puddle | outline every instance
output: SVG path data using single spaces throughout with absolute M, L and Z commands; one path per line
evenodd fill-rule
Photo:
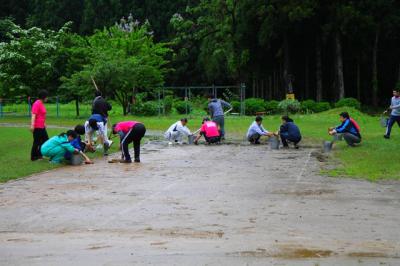
M 348 256 L 351 257 L 355 257 L 372 258 L 395 258 L 387 254 L 379 252 L 351 252 L 353 253 L 348 253 Z
M 317 189 L 313 190 L 309 189 L 309 190 L 292 191 L 288 191 L 280 190 L 272 192 L 272 194 L 281 194 L 285 195 L 302 196 L 311 196 L 316 195 L 331 194 L 335 193 L 335 190 L 329 189 Z
M 259 248 L 254 251 L 243 251 L 239 252 L 229 253 L 226 255 L 230 255 L 246 257 L 269 257 L 273 258 L 292 259 L 297 259 L 320 258 L 330 257 L 328 256 L 334 255 L 333 251 L 327 250 L 312 249 L 300 248 L 285 247 L 281 247 L 277 252 L 268 251 L 265 249 Z

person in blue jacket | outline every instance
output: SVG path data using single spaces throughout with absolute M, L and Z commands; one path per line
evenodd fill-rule
M 299 127 L 295 124 L 293 120 L 286 115 L 282 117 L 282 124 L 280 127 L 279 134 L 284 148 L 289 148 L 288 141 L 294 143 L 294 147 L 297 149 L 299 148 L 298 144 L 301 140 L 302 138 Z
M 341 125 L 338 126 L 334 128 L 329 128 L 328 132 L 330 136 L 331 135 L 336 135 L 343 136 L 344 139 L 349 146 L 353 147 L 357 144 L 361 143 L 362 138 L 360 133 L 360 129 L 357 123 L 351 118 L 350 117 L 348 112 L 343 112 L 339 115 L 340 117 Z

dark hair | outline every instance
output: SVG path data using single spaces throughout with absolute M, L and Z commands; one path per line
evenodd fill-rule
M 202 124 L 207 121 L 211 121 L 210 120 L 208 117 L 204 117 L 202 123 Z
M 294 122 L 293 119 L 292 119 L 286 115 L 285 115 L 281 117 L 281 119 L 287 122 Z
M 208 98 L 214 99 L 215 98 L 214 94 L 208 94 Z
M 75 132 L 79 135 L 84 135 L 85 133 L 85 127 L 82 125 L 76 125 L 74 129 Z
M 187 118 L 183 118 L 179 121 L 187 123 L 188 121 L 188 119 Z
M 349 119 L 350 117 L 348 112 L 343 112 L 339 114 L 340 116 L 344 118 Z
M 40 90 L 38 93 L 38 98 L 42 100 L 43 100 L 48 97 L 48 91 L 46 90 Z
M 256 116 L 255 120 L 256 122 L 260 122 L 264 119 L 260 116 Z
M 97 130 L 98 130 L 97 121 L 94 119 L 89 119 L 89 124 L 92 129 Z
M 95 97 L 102 96 L 102 92 L 98 90 L 96 90 L 95 93 Z
M 112 132 L 113 134 L 117 134 L 117 131 L 116 133 L 115 129 L 117 125 L 118 124 L 113 124 L 112 127 Z
M 68 130 L 66 134 L 68 136 L 70 136 L 74 138 L 74 139 L 77 138 L 77 133 L 73 130 Z

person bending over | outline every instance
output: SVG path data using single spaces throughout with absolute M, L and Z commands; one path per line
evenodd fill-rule
M 169 129 L 164 133 L 165 138 L 169 141 L 169 144 L 176 143 L 182 143 L 182 139 L 184 136 L 188 136 L 192 134 L 187 126 L 186 126 L 188 122 L 187 118 L 183 118 L 179 121 L 178 121 L 169 127 Z
M 301 141 L 302 137 L 299 129 L 297 125 L 295 125 L 293 120 L 287 116 L 282 116 L 282 124 L 280 128 L 279 134 L 283 145 L 283 147 L 289 147 L 288 142 L 294 142 L 294 146 L 297 150 L 299 148 L 298 143 Z
M 112 133 L 120 135 L 120 146 L 122 153 L 120 163 L 132 163 L 131 157 L 129 151 L 128 145 L 133 142 L 134 148 L 134 162 L 139 163 L 140 161 L 140 143 L 145 134 L 146 130 L 145 126 L 141 123 L 136 121 L 123 121 L 125 122 L 120 122 L 112 126 Z
M 356 121 L 354 119 L 350 118 L 349 114 L 347 112 L 343 112 L 339 115 L 340 117 L 341 125 L 340 125 L 335 128 L 329 128 L 328 131 L 329 135 L 333 135 L 331 136 L 337 135 L 339 139 L 342 135 L 346 142 L 349 146 L 353 147 L 357 144 L 361 143 L 362 138 L 360 132 L 360 128 Z
M 89 117 L 88 121 L 86 121 L 84 126 L 85 128 L 85 141 L 89 146 L 93 147 L 93 132 L 97 132 L 98 139 L 99 139 L 104 148 L 104 155 L 108 155 L 108 151 L 113 142 L 112 141 L 108 139 L 107 132 L 107 128 L 106 124 L 107 122 L 105 117 L 101 115 L 97 114 L 94 114 Z
M 204 118 L 202 124 L 199 135 L 196 138 L 194 142 L 197 146 L 199 140 L 203 135 L 205 139 L 207 144 L 215 143 L 219 143 L 221 141 L 221 137 L 220 133 L 219 128 L 216 122 L 212 121 L 211 122 L 209 118 Z
M 261 116 L 257 116 L 255 119 L 255 120 L 250 126 L 247 133 L 247 137 L 248 141 L 252 144 L 260 144 L 260 140 L 261 136 L 271 136 L 274 134 L 269 132 L 262 126 L 262 120 L 263 120 Z

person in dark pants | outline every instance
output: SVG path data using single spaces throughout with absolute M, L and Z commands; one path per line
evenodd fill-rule
M 32 131 L 33 135 L 33 144 L 31 150 L 31 160 L 34 161 L 40 159 L 42 159 L 42 155 L 40 150 L 42 145 L 49 139 L 46 129 L 46 114 L 47 112 L 44 104 L 47 100 L 48 92 L 45 90 L 41 90 L 38 95 L 38 99 L 33 103 L 31 113 L 32 113 L 30 130 Z
M 339 139 L 343 136 L 344 139 L 348 145 L 348 146 L 355 147 L 357 143 L 358 144 L 361 143 L 362 137 L 361 139 L 360 129 L 359 125 L 357 123 L 354 119 L 350 118 L 349 114 L 346 112 L 341 112 L 340 117 L 341 125 L 340 125 L 335 128 L 329 128 L 328 131 L 329 135 L 333 135 L 331 136 L 337 135 Z
M 102 93 L 100 91 L 96 90 L 95 95 L 95 99 L 93 100 L 92 107 L 92 114 L 99 114 L 106 118 L 107 120 L 108 116 L 108 111 L 112 110 L 112 106 L 102 97 Z
M 257 116 L 254 121 L 249 128 L 247 134 L 246 134 L 248 141 L 252 144 L 260 144 L 260 140 L 261 136 L 272 136 L 273 134 L 267 131 L 262 125 L 262 120 L 263 120 L 261 116 Z
M 224 118 L 224 112 L 223 107 L 229 108 L 233 108 L 232 107 L 229 103 L 222 100 L 216 98 L 214 95 L 210 94 L 208 97 L 209 104 L 208 105 L 209 112 L 212 119 L 219 127 L 220 129 L 221 140 L 225 139 Z
M 282 116 L 282 124 L 280 128 L 279 134 L 283 145 L 283 147 L 289 147 L 288 142 L 294 142 L 294 146 L 297 150 L 299 148 L 298 144 L 301 140 L 302 137 L 299 129 L 297 125 L 295 125 L 293 120 L 287 116 Z
M 390 117 L 388 122 L 386 132 L 383 138 L 390 139 L 391 130 L 394 124 L 397 123 L 399 126 L 400 128 L 400 92 L 397 90 L 393 90 L 393 96 L 391 100 L 391 104 L 389 108 L 391 111 Z M 387 112 L 386 110 L 385 113 Z
M 133 142 L 134 148 L 134 162 L 139 163 L 140 161 L 140 143 L 145 134 L 146 130 L 145 126 L 142 123 L 134 121 L 123 121 L 125 122 L 120 122 L 112 126 L 112 130 L 113 134 L 118 134 L 120 137 L 120 146 L 122 153 L 122 157 L 120 161 L 122 163 L 132 163 L 131 157 L 129 151 L 128 145 Z

